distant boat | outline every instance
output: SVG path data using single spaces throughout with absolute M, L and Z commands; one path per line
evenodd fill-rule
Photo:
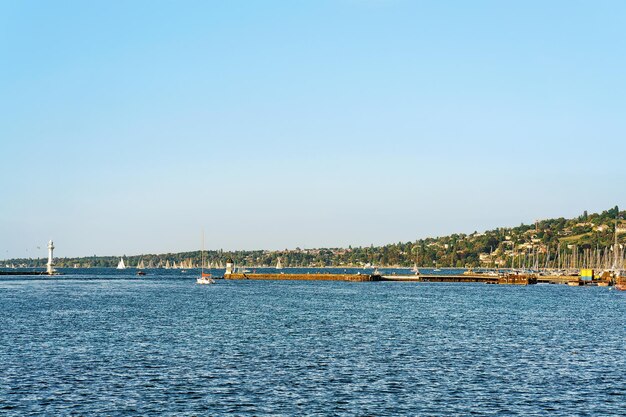
M 166 263 L 164 268 L 166 269 L 170 269 L 171 267 L 169 260 L 166 260 Z
M 126 268 L 123 258 L 120 258 L 120 260 L 117 266 L 117 269 L 126 269 Z
M 215 280 L 213 280 L 211 274 L 209 273 L 204 273 L 204 232 L 203 230 L 202 237 L 201 268 L 201 275 L 196 280 L 197 284 L 207 285 L 210 284 L 215 284 Z
M 137 266 L 136 268 L 139 269 L 145 269 L 144 263 L 143 260 L 140 260 L 140 261 Z
M 281 261 L 281 260 L 282 259 L 278 258 L 277 264 L 275 268 L 276 269 L 282 269 L 283 267 Z

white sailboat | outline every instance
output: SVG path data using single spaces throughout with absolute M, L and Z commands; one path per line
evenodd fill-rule
M 189 259 L 187 260 L 183 260 L 179 265 L 179 269 L 181 269 L 181 273 L 187 273 L 187 269 L 190 269 L 190 261 Z
M 116 269 L 126 269 L 126 268 L 123 258 L 120 258 L 120 260 L 118 264 Z
M 145 267 L 144 264 L 143 259 L 140 259 L 140 262 L 138 263 L 136 268 L 137 270 L 136 274 L 139 276 L 145 276 L 146 274 L 145 270 L 144 272 Z
M 215 284 L 215 280 L 212 279 L 211 273 L 204 273 L 204 232 L 203 230 L 202 237 L 202 246 L 201 259 L 202 257 L 201 264 L 201 275 L 196 279 L 197 284 L 207 285 L 208 284 Z
M 419 275 L 420 273 L 418 266 L 419 258 L 419 252 L 416 256 L 416 260 L 412 269 L 410 270 L 416 274 L 414 275 Z
M 280 257 L 279 256 L 275 269 L 281 269 L 283 268 L 282 265 Z

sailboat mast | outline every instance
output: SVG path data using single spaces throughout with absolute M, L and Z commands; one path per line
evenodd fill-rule
M 201 277 L 203 276 L 204 266 L 204 230 L 202 230 L 202 241 L 201 260 Z
M 613 269 L 617 269 L 618 259 L 618 243 L 617 232 L 618 224 L 619 210 L 616 214 L 615 221 L 614 241 L 614 245 L 613 249 L 614 255 Z

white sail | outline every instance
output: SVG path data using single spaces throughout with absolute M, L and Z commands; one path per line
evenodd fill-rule
M 171 267 L 169 260 L 166 260 L 165 269 L 170 269 Z
M 278 258 L 277 265 L 276 264 L 276 269 L 280 269 L 284 268 L 282 266 L 281 260 L 282 259 Z
M 117 266 L 117 269 L 126 269 L 126 268 L 123 258 L 120 258 L 120 260 Z
M 140 261 L 137 266 L 137 269 L 143 269 L 145 268 L 143 260 L 140 260 Z

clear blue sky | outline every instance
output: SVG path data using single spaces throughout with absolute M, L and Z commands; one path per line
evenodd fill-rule
M 528 223 L 540 218 L 571 216 L 626 205 L 624 159 L 626 151 L 626 4 L 622 1 L 409 1 L 395 0 L 273 1 L 7 1 L 0 2 L 0 258 L 45 256 L 45 241 L 54 238 L 59 256 L 140 254 L 199 249 L 201 229 L 205 228 L 207 249 L 269 249 L 380 244 Z

